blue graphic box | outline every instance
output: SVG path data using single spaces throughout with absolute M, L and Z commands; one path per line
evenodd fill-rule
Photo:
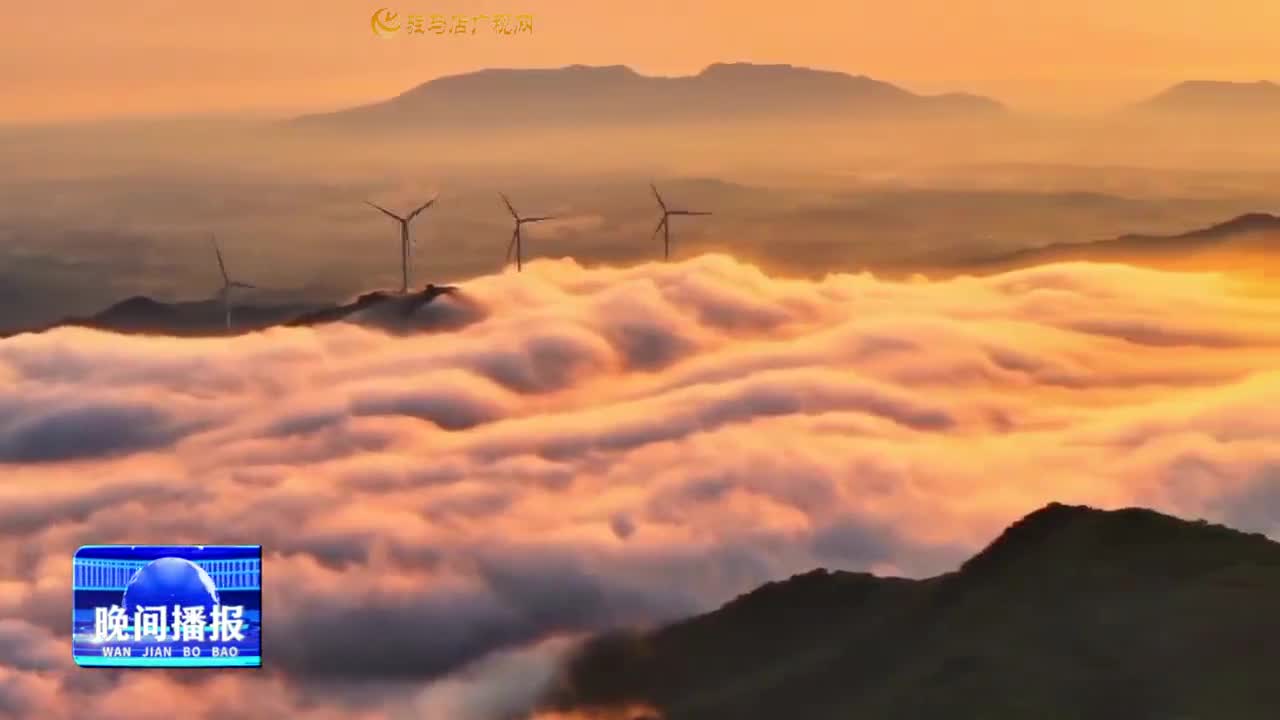
M 261 545 L 227 546 L 88 545 L 78 549 L 73 558 L 73 656 L 80 666 L 179 667 L 261 667 Z

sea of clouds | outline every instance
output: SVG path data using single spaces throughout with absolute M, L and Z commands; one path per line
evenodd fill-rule
M 1085 264 L 1055 265 L 990 277 L 898 283 L 847 273 L 816 281 L 776 278 L 723 255 L 612 270 L 553 260 L 473 281 L 422 310 L 425 327 L 445 317 L 449 331 L 393 335 L 359 322 L 210 339 L 128 337 L 70 328 L 0 340 L 0 718 L 394 718 L 408 720 L 508 720 L 526 711 L 578 639 L 607 627 L 646 626 L 708 610 L 757 585 L 818 566 L 920 576 L 951 570 L 1021 516 L 1053 500 L 1107 507 L 1140 505 L 1280 536 L 1280 302 L 1223 277 Z M 261 543 L 265 550 L 265 667 L 260 671 L 118 671 L 76 668 L 69 651 L 71 556 L 81 543 Z

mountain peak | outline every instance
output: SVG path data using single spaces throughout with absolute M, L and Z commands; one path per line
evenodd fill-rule
M 1171 236 L 1164 236 L 1140 234 L 1128 234 L 1120 237 L 1120 241 L 1158 241 L 1179 240 L 1212 241 L 1226 240 L 1251 233 L 1270 232 L 1280 231 L 1280 216 L 1258 212 L 1252 212 L 1206 227 Z
M 734 76 L 739 75 L 753 75 L 757 76 L 814 73 L 843 74 L 780 63 L 718 62 L 707 66 L 697 75 L 701 77 Z
M 159 307 L 163 304 L 154 299 L 147 296 L 138 295 L 130 297 L 118 302 L 109 309 L 120 311 L 127 311 L 142 310 Z
M 1252 231 L 1280 229 L 1280 216 L 1273 215 L 1268 213 L 1253 212 L 1244 214 L 1232 219 L 1209 228 L 1208 231 L 1235 232 L 1247 232 Z
M 1077 523 L 1103 512 L 1087 506 L 1074 506 L 1053 502 L 1031 513 L 1015 522 L 1007 528 L 985 549 L 964 563 L 961 568 L 961 573 L 980 572 L 1004 565 L 1019 555 L 1045 543 Z
M 1107 511 L 1090 507 L 1051 503 L 1012 524 L 985 549 L 964 563 L 959 572 L 959 576 L 975 579 L 994 573 L 1036 578 L 1045 575 L 1061 575 L 1064 568 L 1073 568 L 1071 576 L 1104 567 L 1140 574 L 1192 575 L 1213 567 L 1228 565 L 1255 552 L 1261 552 L 1275 562 L 1280 562 L 1280 547 L 1258 534 L 1249 534 L 1201 520 L 1188 521 L 1139 507 Z
M 825 93 L 857 92 L 865 95 L 906 99 L 918 97 L 903 88 L 865 76 L 788 64 L 761 64 L 746 62 L 713 63 L 702 70 L 695 78 L 709 84 L 716 83 L 734 84 L 746 82 L 797 88 L 808 92 Z
M 1148 110 L 1199 113 L 1217 113 L 1229 111 L 1280 112 L 1280 86 L 1273 82 L 1264 80 L 1245 82 L 1206 80 L 1181 81 L 1140 104 L 1139 108 Z
M 640 77 L 639 73 L 625 65 L 619 65 L 596 66 L 581 64 L 574 64 L 560 68 L 561 71 L 569 74 L 588 75 L 613 78 L 631 78 Z
M 1268 80 L 1248 81 L 1190 80 L 1177 83 L 1169 88 L 1166 92 L 1175 92 L 1236 89 L 1263 89 L 1280 87 Z

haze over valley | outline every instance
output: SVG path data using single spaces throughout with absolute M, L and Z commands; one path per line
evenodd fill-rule
M 395 284 L 398 262 L 394 227 L 363 202 L 408 208 L 439 192 L 442 199 L 416 226 L 415 276 L 422 282 L 453 283 L 501 268 L 507 218 L 496 194 L 504 191 L 529 211 L 562 218 L 530 231 L 529 257 L 572 257 L 585 264 L 626 264 L 660 256 L 652 231 L 657 215 L 646 185 L 656 181 L 676 202 L 714 211 L 715 216 L 674 225 L 676 253 L 729 252 L 777 272 L 814 276 L 833 271 L 945 274 L 969 269 L 971 261 L 1044 245 L 1093 242 L 1131 234 L 1177 234 L 1280 207 L 1280 172 L 1270 170 L 1247 134 L 1206 135 L 1168 125 L 1137 143 L 1128 119 L 1046 120 L 962 93 L 921 96 L 878 80 L 794 67 L 725 64 L 684 79 L 645 78 L 623 67 L 485 72 L 430 82 L 386 103 L 328 115 L 260 120 L 172 119 L 0 130 L 0 153 L 11 171 L 0 183 L 7 201 L 0 213 L 0 332 L 8 333 L 102 310 L 112 303 L 139 294 L 163 301 L 207 299 L 218 283 L 207 237 L 217 234 L 231 262 L 263 290 L 248 295 L 253 303 L 329 303 Z M 694 83 L 689 100 L 672 105 L 664 83 Z M 598 91 L 618 87 L 605 104 Z M 1227 102 L 1208 92 L 1201 103 Z

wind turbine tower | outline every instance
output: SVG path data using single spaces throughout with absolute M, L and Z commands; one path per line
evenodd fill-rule
M 655 185 L 651 183 L 650 187 L 660 207 L 662 213 L 661 218 L 653 234 L 655 238 L 658 232 L 662 231 L 664 235 L 664 260 L 670 260 L 670 228 L 669 219 L 673 216 L 710 216 L 711 212 L 680 210 L 669 209 Z
M 524 224 L 540 222 L 556 218 L 553 216 L 521 217 L 514 208 L 505 194 L 500 194 L 501 198 L 515 221 L 514 229 L 507 250 L 505 262 L 509 264 L 514 250 L 518 271 L 522 271 L 522 236 L 521 229 Z
M 223 282 L 219 295 L 222 300 L 224 307 L 226 327 L 229 331 L 232 327 L 231 306 L 231 294 L 232 288 L 239 288 L 254 289 L 254 285 L 231 280 L 229 276 L 215 236 L 210 236 L 211 242 L 214 248 Z
M 399 223 L 401 231 L 402 294 L 407 294 L 409 286 L 409 262 L 411 243 L 409 228 L 410 222 L 420 213 L 432 206 L 438 198 L 434 197 L 411 212 L 406 216 L 402 217 L 370 201 L 365 200 L 367 204 L 385 214 Z

